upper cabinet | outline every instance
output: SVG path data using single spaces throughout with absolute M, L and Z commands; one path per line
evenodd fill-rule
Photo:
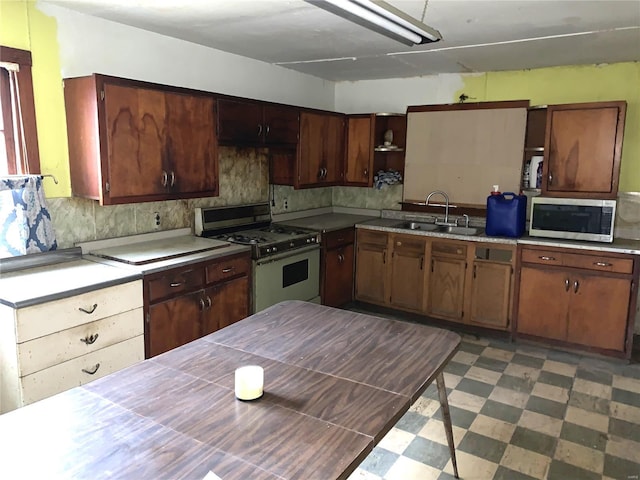
M 215 99 L 209 94 L 98 75 L 68 79 L 64 83 L 72 190 L 74 195 L 98 200 L 104 205 L 195 197 L 214 196 L 218 194 L 218 176 L 217 143 L 215 133 Z
M 347 142 L 344 175 L 344 184 L 355 186 L 372 186 L 375 173 L 380 170 L 395 170 L 404 174 L 404 149 L 406 141 L 406 114 L 362 114 L 360 115 L 349 115 L 347 119 Z
M 576 196 L 594 198 L 613 199 L 617 196 L 626 108 L 626 101 L 604 102 L 560 105 L 551 105 L 547 107 L 542 186 L 542 193 L 548 196 L 571 197 Z
M 297 175 L 293 174 L 295 187 L 322 186 L 335 185 L 342 181 L 343 173 L 345 130 L 345 123 L 344 116 L 340 114 L 302 112 L 300 116 L 300 134 L 298 146 Z
M 245 100 L 218 99 L 217 133 L 219 145 L 250 146 L 288 145 L 294 148 L 298 141 L 299 127 L 299 110 L 295 107 Z

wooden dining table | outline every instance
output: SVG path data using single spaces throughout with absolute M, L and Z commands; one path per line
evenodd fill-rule
M 443 370 L 460 345 L 460 336 L 446 330 L 298 301 L 287 300 L 210 335 L 90 383 L 0 416 L 0 478 L 12 479 L 103 478 L 142 479 L 203 479 L 211 472 L 223 480 L 346 479 L 434 380 L 437 384 L 455 474 L 457 469 Z M 239 401 L 234 394 L 234 369 L 247 365 L 258 365 L 264 368 L 264 395 L 253 401 Z

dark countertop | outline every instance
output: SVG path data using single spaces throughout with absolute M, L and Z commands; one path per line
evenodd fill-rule
M 304 302 L 283 302 L 208 336 L 98 380 L 0 416 L 0 449 L 3 453 L 0 478 L 94 479 L 107 478 L 202 479 L 210 471 L 227 480 L 346 479 L 442 370 L 459 347 L 460 335 L 441 329 L 340 310 Z M 245 403 L 234 398 L 234 369 L 247 364 L 257 364 L 265 368 L 264 396 L 257 400 Z

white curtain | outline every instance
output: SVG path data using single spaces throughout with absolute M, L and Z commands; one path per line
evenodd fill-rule
M 47 208 L 42 185 L 42 178 L 38 175 L 26 175 L 24 176 L 0 177 L 0 258 L 42 252 L 57 249 L 57 244 L 49 212 Z

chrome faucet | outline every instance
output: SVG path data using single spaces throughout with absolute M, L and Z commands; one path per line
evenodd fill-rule
M 429 202 L 431 197 L 436 194 L 442 195 L 445 200 L 445 215 L 444 222 L 440 222 L 436 219 L 435 223 L 441 225 L 449 225 L 449 198 L 447 194 L 443 191 L 432 191 L 427 195 L 426 199 L 425 206 L 429 206 Z

